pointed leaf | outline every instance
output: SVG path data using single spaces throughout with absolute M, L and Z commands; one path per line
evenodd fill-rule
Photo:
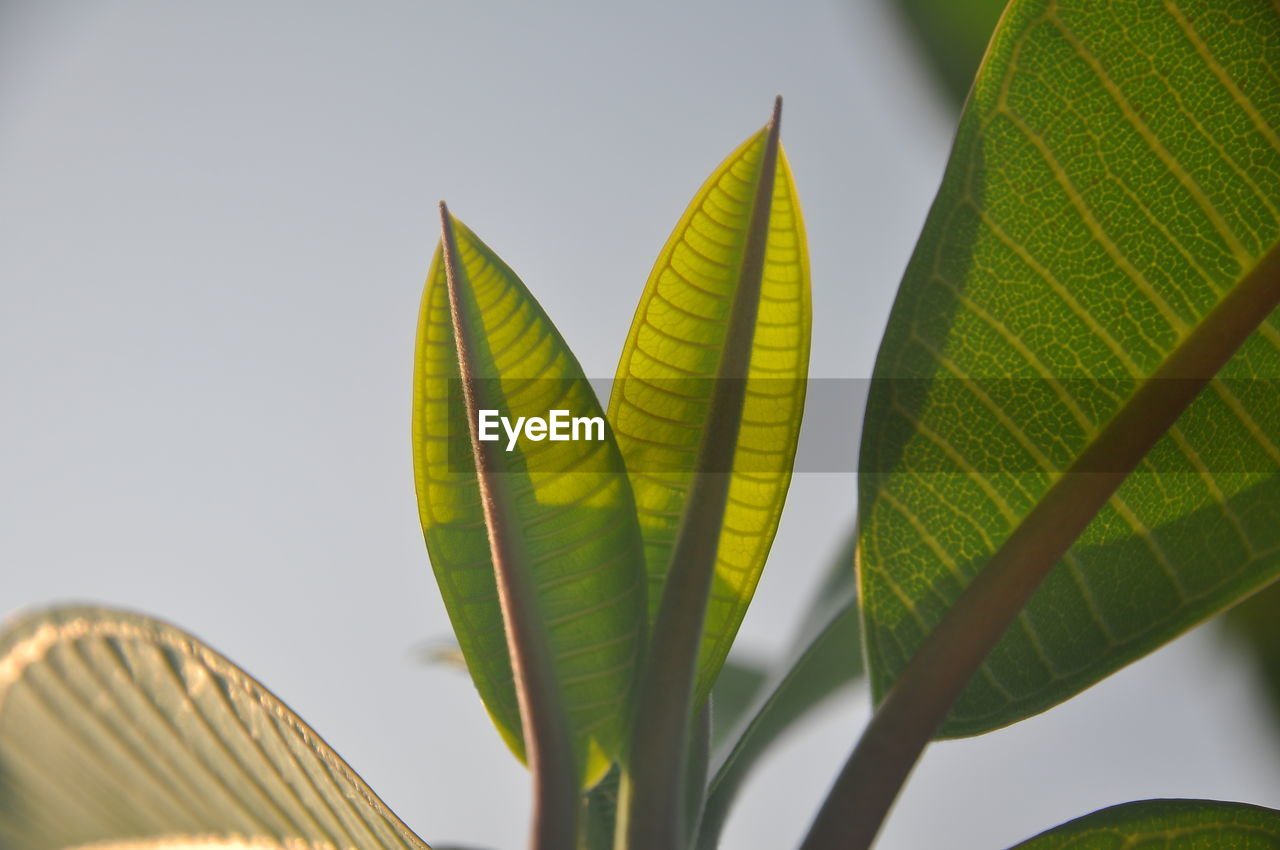
M 606 772 L 619 744 L 626 703 L 643 639 L 645 603 L 641 546 L 630 487 L 610 430 L 602 425 L 599 439 L 536 441 L 523 436 L 509 452 L 507 437 L 491 444 L 498 467 L 492 471 L 507 522 L 491 532 L 513 546 L 516 565 L 532 579 L 537 599 L 521 601 L 535 607 L 545 627 L 559 693 L 573 733 L 582 781 L 590 785 Z M 420 514 L 432 566 L 473 681 L 501 734 L 520 758 L 524 752 L 519 711 L 475 462 L 470 445 L 468 414 L 463 396 L 444 264 L 438 251 L 423 295 L 415 374 L 413 444 Z M 572 417 L 604 417 L 600 406 L 563 338 L 517 276 L 465 226 L 454 220 L 461 291 L 467 305 L 467 334 L 474 343 L 476 391 L 486 399 L 479 407 L 499 410 L 505 417 L 548 417 L 551 410 L 567 410 Z
M 26 615 L 9 624 L 0 635 L 0 845 L 9 850 L 58 850 L 80 846 L 174 850 L 191 847 L 206 850 L 360 847 L 364 850 L 425 850 L 425 846 L 294 713 L 231 662 L 179 629 L 145 617 L 106 609 L 67 607 Z
M 661 590 L 633 716 L 619 798 L 618 850 L 681 845 L 688 839 L 684 815 L 691 722 L 703 704 L 745 609 L 773 534 L 793 460 L 794 442 L 787 439 L 789 422 L 798 425 L 803 392 L 792 376 L 801 352 L 807 364 L 806 281 L 794 205 L 777 204 L 779 186 L 791 198 L 780 147 L 781 98 L 777 98 L 770 123 L 720 168 L 701 192 L 660 257 L 623 354 L 611 407 L 639 498 L 650 578 Z M 789 307 L 770 321 L 765 283 L 790 282 Z M 782 329 L 777 348 L 761 343 L 771 328 Z M 782 215 L 781 246 L 774 226 Z
M 656 614 L 676 539 L 689 506 L 688 493 L 699 461 L 702 438 L 707 429 L 722 358 L 728 344 L 731 309 L 749 244 L 749 230 L 769 134 L 766 127 L 743 143 L 709 177 L 694 198 L 660 254 L 646 285 L 621 357 L 609 405 L 609 417 L 632 479 L 645 547 L 651 619 Z M 726 656 L 751 599 L 771 545 L 788 488 L 803 409 L 810 345 L 811 304 L 807 244 L 793 179 L 784 154 L 779 149 L 772 191 L 762 277 L 752 335 L 748 376 L 722 528 L 698 529 L 699 534 L 719 535 L 714 582 L 704 624 L 695 705 L 704 701 Z M 715 474 L 729 469 L 702 469 Z
M 1141 402 L 1200 372 L 1210 349 L 1229 352 L 1280 298 L 1280 92 L 1273 77 L 1280 13 L 1272 3 L 1226 2 L 1100 4 L 1078 0 L 1014 0 L 1001 22 L 960 125 L 951 162 L 898 296 L 877 362 L 861 455 L 859 571 L 871 680 L 878 701 L 970 579 L 1015 532 L 1029 541 L 1037 536 L 1027 522 L 1073 464 L 1116 448 L 1110 423 L 1139 424 L 1157 412 Z M 1263 586 L 1280 570 L 1280 326 L 1273 316 L 1253 334 L 1103 507 L 973 678 L 943 728 L 944 735 L 978 734 L 1046 709 Z M 1083 475 L 1069 486 L 1088 488 L 1108 477 Z M 1080 472 L 1124 473 L 1115 466 Z
M 1115 850 L 1122 847 L 1137 850 L 1194 850 L 1230 847 L 1234 850 L 1270 850 L 1280 844 L 1280 811 L 1241 803 L 1173 799 L 1140 801 L 1107 808 L 1059 826 L 1018 845 L 1014 850 Z

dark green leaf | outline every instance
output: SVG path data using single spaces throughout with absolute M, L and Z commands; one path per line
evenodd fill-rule
M 995 25 L 1006 4 L 1006 0 L 889 0 L 898 11 L 944 93 L 958 107 L 968 92 Z
M 768 678 L 768 669 L 760 663 L 747 661 L 731 654 L 717 677 L 711 696 L 711 741 L 713 750 L 718 749 L 753 704 Z
M 1280 732 L 1280 582 L 1270 586 L 1227 612 L 1224 622 L 1230 634 L 1247 654 L 1268 696 L 1278 735 Z
M 1141 801 L 1114 806 L 1071 821 L 1018 845 L 1014 850 L 1160 850 L 1271 850 L 1280 846 L 1280 811 L 1239 803 L 1175 799 Z

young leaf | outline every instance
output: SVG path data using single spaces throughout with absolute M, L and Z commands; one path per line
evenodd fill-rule
M 1066 514 L 1049 515 L 1047 498 L 1056 491 L 1068 513 L 1103 491 L 1134 459 L 1123 443 L 1163 415 L 1162 402 L 1217 368 L 1213 360 L 1244 344 L 1099 512 L 984 663 L 942 728 L 941 735 L 979 734 L 1046 709 L 1251 593 L 1280 573 L 1280 365 L 1280 325 L 1273 317 L 1243 341 L 1280 298 L 1280 98 L 1273 74 L 1280 17 L 1275 5 L 1251 2 L 1099 3 L 1015 0 L 1003 17 L 960 124 L 951 162 L 907 272 L 878 357 L 861 455 L 859 571 L 871 680 L 877 701 L 978 570 L 1009 540 L 1052 536 Z
M 171 850 L 192 847 L 202 850 L 332 847 L 359 847 L 368 850 L 427 850 L 425 846 L 321 739 L 273 695 L 224 657 L 172 626 L 138 615 L 97 608 L 66 607 L 25 615 L 0 631 L 0 845 L 8 850 L 53 850 L 90 845 Z
M 689 496 L 695 474 L 732 472 L 722 519 L 715 527 L 690 529 L 690 533 L 717 539 L 714 581 L 704 620 L 695 705 L 704 701 L 727 654 L 756 587 L 775 533 L 789 484 L 803 409 L 810 348 L 811 304 L 807 244 L 794 184 L 784 153 L 779 148 L 771 186 L 761 188 L 761 167 L 768 154 L 768 126 L 744 142 L 710 176 L 692 200 L 658 258 L 641 297 L 616 373 L 608 413 L 631 477 L 645 548 L 651 619 L 656 616 L 678 535 L 692 508 Z M 736 435 L 715 434 L 703 441 L 724 389 L 746 379 Z M 763 249 L 762 270 L 744 326 L 732 328 L 733 306 L 744 284 L 741 274 L 752 250 Z M 747 340 L 750 364 L 743 375 L 722 375 L 722 361 L 735 336 Z M 751 221 L 763 190 L 767 232 L 759 246 L 752 246 Z M 726 464 L 709 463 L 706 442 L 729 439 Z
M 588 787 L 603 776 L 618 748 L 626 703 L 643 639 L 645 612 L 642 551 L 629 484 L 610 430 L 602 426 L 598 438 L 551 442 L 522 436 L 518 440 L 478 441 L 474 456 L 470 434 L 481 409 L 493 409 L 514 422 L 517 417 L 548 417 L 551 410 L 568 410 L 573 417 L 604 418 L 600 406 L 564 340 L 515 274 L 465 226 L 450 217 L 457 310 L 452 309 L 445 261 L 438 250 L 423 295 L 415 370 L 413 444 L 420 513 L 430 559 L 471 676 L 498 729 L 520 758 L 524 753 L 520 715 L 495 567 L 507 569 L 524 588 L 510 589 L 504 602 L 523 613 L 539 636 L 520 642 L 524 649 L 545 644 L 551 683 L 533 684 L 534 669 L 524 670 L 525 684 L 542 689 L 536 697 L 560 702 L 572 733 L 581 784 Z M 465 335 L 470 363 L 463 375 L 454 319 Z
M 710 689 L 750 599 L 773 536 L 790 475 L 802 409 L 809 334 L 807 258 L 794 191 L 779 145 L 781 99 L 768 126 L 736 151 L 704 185 L 660 256 L 640 305 L 621 361 L 610 411 L 637 495 L 651 585 L 661 588 L 649 650 L 641 676 L 620 790 L 618 848 L 679 847 L 687 838 L 682 813 L 690 720 Z
M 1011 850 L 1109 850 L 1119 847 L 1232 848 L 1236 850 L 1270 850 L 1280 845 L 1280 811 L 1241 803 L 1180 799 L 1132 802 L 1104 809 L 1063 824 L 1018 845 Z

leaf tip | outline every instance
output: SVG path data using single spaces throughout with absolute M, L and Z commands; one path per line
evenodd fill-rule
M 775 96 L 771 116 L 768 125 L 769 129 L 776 132 L 780 127 L 782 111 L 783 98 L 781 94 Z

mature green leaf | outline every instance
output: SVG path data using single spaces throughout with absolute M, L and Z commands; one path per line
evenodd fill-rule
M 645 548 L 651 618 L 656 615 L 676 539 L 691 502 L 687 497 L 696 472 L 721 473 L 730 469 L 698 469 L 701 443 L 708 427 L 722 359 L 730 338 L 730 317 L 750 241 L 749 232 L 769 136 L 767 127 L 744 142 L 710 176 L 693 199 L 658 258 L 644 290 L 619 363 L 608 412 L 631 477 Z M 774 537 L 790 479 L 803 408 L 810 346 L 811 307 L 807 244 L 793 179 L 784 155 L 779 150 L 768 215 L 768 228 L 745 393 L 722 527 L 696 530 L 700 534 L 719 535 L 713 588 L 704 623 L 695 705 L 704 701 L 726 657 L 749 604 Z
M 847 543 L 842 546 L 802 622 L 802 628 L 787 659 L 760 688 L 742 723 L 730 731 L 727 747 L 718 752 L 712 762 L 712 772 L 698 845 L 703 850 L 714 850 L 718 845 L 720 833 L 736 794 L 750 772 L 781 737 L 828 698 L 860 677 L 863 669 L 854 577 L 849 567 L 853 557 L 854 538 L 851 534 Z
M 1014 850 L 1174 850 L 1272 850 L 1280 845 L 1280 811 L 1239 803 L 1178 799 L 1133 802 L 1104 809 L 1063 824 L 1018 845 Z
M 99 608 L 65 607 L 26 615 L 8 624 L 0 636 L 0 845 L 8 850 L 48 850 L 108 844 L 121 850 L 176 850 L 192 846 L 207 850 L 356 847 L 366 850 L 425 850 L 426 845 L 401 823 L 345 763 L 289 709 L 230 661 L 176 628 L 142 616 Z
M 642 551 L 631 492 L 612 434 L 606 426 L 601 440 L 536 441 L 522 435 L 510 451 L 505 434 L 494 444 L 492 479 L 507 517 L 493 537 L 510 542 L 518 570 L 529 573 L 537 595 L 531 602 L 544 623 L 560 694 L 577 746 L 580 774 L 588 786 L 604 775 L 618 748 L 634 671 L 642 647 L 645 611 Z M 413 445 L 420 514 L 433 569 L 472 678 L 500 733 L 523 759 L 521 724 L 478 477 L 470 445 L 467 405 L 463 397 L 445 267 L 438 250 L 423 297 L 415 371 Z M 466 227 L 454 220 L 460 295 L 467 307 L 465 331 L 475 346 L 473 390 L 485 399 L 478 407 L 499 410 L 505 417 L 547 417 L 550 410 L 568 410 L 573 417 L 603 417 L 603 412 L 564 340 L 515 274 Z
M 1006 0 L 966 0 L 960 3 L 953 0 L 891 0 L 916 42 L 943 92 L 958 106 L 967 94 L 993 29 L 1006 5 Z
M 1261 305 L 1280 291 L 1280 140 L 1274 128 L 1280 124 L 1280 9 L 1263 2 L 1096 3 L 1083 0 L 1014 0 L 1002 21 L 961 122 L 950 164 L 899 293 L 877 361 L 861 455 L 859 571 L 872 686 L 878 700 L 959 592 L 1114 419 L 1142 415 L 1129 404 L 1159 369 L 1186 361 L 1207 319 L 1248 327 L 1259 315 L 1234 315 L 1244 295 Z M 1280 572 L 1280 328 L 1272 316 L 1244 345 L 1102 509 L 975 676 L 942 730 L 945 735 L 978 734 L 1044 710 L 1263 586 Z

